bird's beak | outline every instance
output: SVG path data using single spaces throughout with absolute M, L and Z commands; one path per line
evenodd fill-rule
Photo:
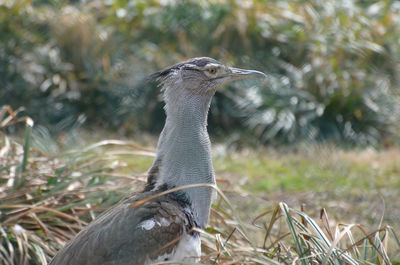
M 230 67 L 231 68 L 229 68 L 231 72 L 229 75 L 229 77 L 230 81 L 243 79 L 254 78 L 264 78 L 267 76 L 263 73 L 255 70 L 248 70 Z

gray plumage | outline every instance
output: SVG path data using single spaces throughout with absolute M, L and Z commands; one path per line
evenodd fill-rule
M 211 58 L 201 57 L 181 62 L 151 76 L 161 82 L 167 118 L 157 146 L 157 154 L 153 164 L 148 173 L 148 182 L 143 192 L 131 195 L 105 212 L 82 231 L 55 256 L 50 265 L 87 265 L 91 264 L 106 265 L 125 265 L 148 264 L 164 260 L 197 261 L 200 254 L 200 237 L 194 228 L 205 228 L 208 222 L 210 208 L 214 195 L 214 190 L 209 187 L 190 188 L 158 197 L 134 207 L 132 204 L 162 191 L 191 184 L 215 184 L 215 176 L 211 159 L 211 146 L 207 131 L 207 115 L 211 100 L 217 88 L 230 81 L 252 77 L 264 77 L 264 73 L 228 67 Z
M 189 232 L 195 225 L 191 212 L 186 209 L 184 203 L 177 203 L 173 195 L 163 196 L 159 197 L 133 208 L 130 205 L 155 194 L 159 192 L 150 191 L 132 195 L 126 198 L 105 212 L 82 231 L 57 254 L 50 264 L 65 265 L 79 265 L 83 264 L 104 265 L 136 265 L 145 264 L 147 259 L 154 260 L 159 256 L 168 253 L 172 253 L 173 249 L 177 244 L 168 244 L 181 237 L 184 232 Z M 149 219 L 154 219 L 155 224 L 153 229 L 146 230 L 140 224 Z M 157 221 L 159 224 L 170 222 L 169 226 L 156 225 Z M 195 231 L 192 236 L 199 236 Z

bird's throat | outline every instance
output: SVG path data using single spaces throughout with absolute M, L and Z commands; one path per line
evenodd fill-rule
M 197 94 L 195 98 L 187 95 L 180 103 L 175 105 L 180 107 L 174 109 L 166 99 L 167 106 L 166 107 L 167 118 L 166 123 L 160 137 L 157 149 L 157 155 L 153 165 L 158 167 L 158 174 L 156 181 L 155 188 L 165 185 L 169 188 L 178 187 L 194 184 L 215 184 L 215 174 L 212 166 L 211 153 L 211 146 L 207 130 L 207 115 L 211 97 L 205 97 L 200 101 Z M 185 188 L 183 191 L 191 203 L 193 210 L 197 215 L 200 226 L 204 228 L 208 222 L 209 212 L 214 190 L 209 187 L 198 187 L 194 188 Z

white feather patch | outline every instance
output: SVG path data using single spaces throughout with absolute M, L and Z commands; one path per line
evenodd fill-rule
M 168 226 L 172 223 L 170 221 L 163 217 L 162 217 L 159 222 L 159 225 L 162 226 Z
M 154 219 L 149 219 L 144 221 L 143 220 L 140 224 L 140 227 L 145 230 L 150 230 L 155 226 L 155 222 Z
M 175 261 L 188 261 L 197 262 L 200 260 L 201 250 L 201 243 L 200 236 L 194 236 L 185 233 L 182 237 L 177 246 L 174 253 L 170 260 Z
M 156 220 L 153 218 L 142 221 L 139 225 L 142 229 L 147 230 L 151 230 L 155 225 L 159 226 L 163 226 L 168 227 L 171 223 L 169 220 L 163 217 L 162 217 L 158 220 Z
M 200 236 L 194 236 L 185 233 L 182 237 L 177 246 L 171 253 L 166 253 L 161 255 L 154 259 L 147 259 L 144 264 L 147 265 L 159 262 L 168 261 L 173 261 L 180 262 L 184 261 L 189 262 L 199 262 L 201 254 L 201 243 Z M 178 265 L 182 263 L 172 263 L 172 265 Z

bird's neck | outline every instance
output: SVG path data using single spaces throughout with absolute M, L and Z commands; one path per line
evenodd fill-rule
M 169 188 L 178 187 L 193 184 L 215 184 L 215 176 L 212 164 L 211 155 L 211 146 L 207 130 L 207 115 L 211 99 L 211 95 L 193 96 L 190 92 L 182 92 L 179 97 L 174 98 L 166 96 L 166 111 L 167 117 L 165 125 L 160 137 L 157 148 L 157 155 L 152 170 L 156 167 L 158 171 L 155 188 L 165 185 Z M 214 191 L 211 187 L 197 187 L 182 190 L 190 202 L 194 211 L 197 215 L 200 226 L 204 228 L 208 222 L 209 213 Z

